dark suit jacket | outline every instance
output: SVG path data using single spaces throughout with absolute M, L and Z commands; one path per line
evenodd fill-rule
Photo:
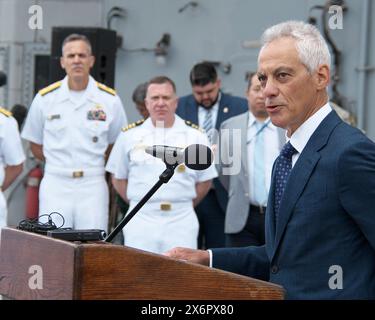
M 248 104 L 247 99 L 235 96 L 232 96 L 221 92 L 221 96 L 215 129 L 219 130 L 222 122 L 232 117 L 248 111 Z M 197 103 L 193 95 L 192 94 L 179 98 L 176 113 L 178 115 L 185 120 L 191 121 L 193 123 L 198 125 L 198 109 L 199 105 Z M 217 198 L 221 208 L 225 212 L 227 204 L 227 194 L 225 190 L 222 186 L 217 178 L 214 181 L 215 189 Z
M 292 170 L 280 207 L 279 222 L 276 229 L 274 222 L 274 185 L 271 186 L 266 215 L 266 245 L 261 247 L 252 247 L 237 249 L 213 249 L 213 266 L 219 268 L 270 281 L 281 285 L 287 290 L 287 298 L 296 299 L 375 299 L 375 144 L 367 138 L 358 130 L 345 124 L 333 110 L 321 123 L 308 142 Z M 343 289 L 332 290 L 329 286 L 330 277 L 336 275 L 329 271 L 331 266 L 341 266 L 343 273 Z

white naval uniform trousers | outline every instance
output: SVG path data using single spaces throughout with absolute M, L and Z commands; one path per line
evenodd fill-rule
M 52 216 L 53 220 L 59 228 L 64 223 L 64 227 L 73 227 L 76 229 L 98 229 L 107 230 L 108 219 L 109 195 L 108 187 L 104 175 L 104 170 L 97 169 L 96 174 L 88 175 L 88 170 L 84 170 L 84 176 L 79 178 L 72 178 L 72 170 L 66 170 L 70 172 L 65 175 L 61 173 L 61 169 L 54 171 L 46 167 L 45 173 L 41 183 L 39 193 L 40 207 L 39 211 L 41 215 L 56 212 L 63 214 L 64 221 L 57 215 Z

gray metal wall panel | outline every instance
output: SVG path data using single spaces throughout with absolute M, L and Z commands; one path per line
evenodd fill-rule
M 198 6 L 194 8 L 190 7 L 181 13 L 177 11 L 189 1 L 157 0 L 138 0 L 116 1 L 106 0 L 104 10 L 107 11 L 114 6 L 120 6 L 127 10 L 127 18 L 114 21 L 113 26 L 124 38 L 124 48 L 129 49 L 154 46 L 164 32 L 169 32 L 172 37 L 170 54 L 166 66 L 158 66 L 151 52 L 133 52 L 119 51 L 117 60 L 116 81 L 118 91 L 124 102 L 130 119 L 135 120 L 139 117 L 131 101 L 131 93 L 137 84 L 157 74 L 165 74 L 176 80 L 179 95 L 190 93 L 188 74 L 192 65 L 202 59 L 217 60 L 232 64 L 232 73 L 226 74 L 219 68 L 224 90 L 237 95 L 243 95 L 245 88 L 245 71 L 256 69 L 256 60 L 258 48 L 245 49 L 242 45 L 244 40 L 256 41 L 264 29 L 273 24 L 290 19 L 308 20 L 310 6 L 321 4 L 325 1 L 275 0 L 252 1 L 248 0 L 212 0 L 198 1 Z M 346 0 L 349 10 L 344 13 L 343 30 L 333 30 L 332 35 L 339 49 L 343 51 L 341 80 L 338 89 L 346 98 L 346 107 L 352 112 L 357 113 L 358 87 L 358 73 L 356 69 L 358 65 L 363 0 Z M 366 112 L 365 129 L 370 138 L 375 139 L 375 111 L 366 103 Z M 366 101 L 374 101 L 374 72 L 369 72 L 367 82 Z M 372 22 L 369 36 L 370 42 L 368 54 L 370 65 L 374 66 L 374 44 L 375 26 Z M 320 19 L 320 11 L 312 11 L 312 15 Z M 375 16 L 374 5 L 372 5 L 371 17 Z

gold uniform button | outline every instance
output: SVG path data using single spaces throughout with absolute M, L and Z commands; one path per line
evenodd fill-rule
M 171 207 L 171 203 L 161 203 L 160 205 L 160 209 L 163 211 L 170 211 L 172 206 Z
M 184 173 L 186 170 L 186 166 L 183 164 L 179 165 L 177 168 L 177 172 L 182 173 Z

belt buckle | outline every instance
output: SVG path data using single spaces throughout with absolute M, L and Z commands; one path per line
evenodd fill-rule
M 74 171 L 72 175 L 74 179 L 75 178 L 79 178 L 83 177 L 84 173 L 83 171 Z
M 164 202 L 166 203 L 161 203 L 160 206 L 160 210 L 165 211 L 170 211 L 172 207 L 171 203 Z

